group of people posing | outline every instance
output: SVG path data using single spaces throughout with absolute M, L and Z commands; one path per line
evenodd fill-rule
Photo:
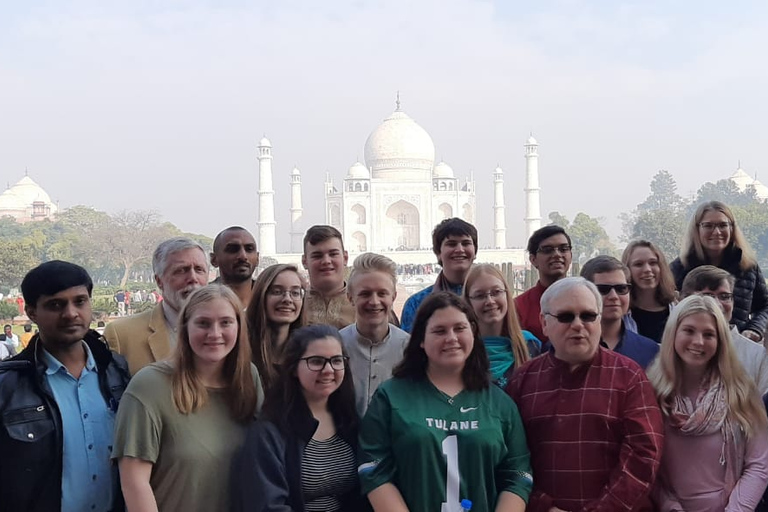
M 583 264 L 580 277 L 571 277 L 571 240 L 562 227 L 547 225 L 531 235 L 527 249 L 540 281 L 517 298 L 497 266 L 475 263 L 478 248 L 476 227 L 458 218 L 445 219 L 433 230 L 433 250 L 440 268 L 435 284 L 407 298 L 400 320 L 392 309 L 397 295 L 396 263 L 373 252 L 357 256 L 347 276 L 348 258 L 338 229 L 315 225 L 305 234 L 302 264 L 310 279 L 295 265 L 272 265 L 252 278 L 260 257 L 253 236 L 241 227 L 230 227 L 217 236 L 209 256 L 196 241 L 176 237 L 158 245 L 151 264 L 164 300 L 146 312 L 109 323 L 102 336 L 90 329 L 92 281 L 83 267 L 55 260 L 31 269 L 21 284 L 27 313 L 40 329 L 21 353 L 0 365 L 0 511 L 394 511 L 739 511 L 756 510 L 768 483 L 768 421 L 762 397 L 768 390 L 768 357 L 761 341 L 768 322 L 768 290 L 761 272 L 727 205 L 711 201 L 700 206 L 691 222 L 681 256 L 670 265 L 650 240 L 630 242 L 621 260 L 599 255 Z M 208 285 L 209 259 L 221 276 Z

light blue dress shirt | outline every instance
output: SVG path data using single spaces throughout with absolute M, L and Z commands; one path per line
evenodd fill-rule
M 96 363 L 87 344 L 82 343 L 87 355 L 86 365 L 79 379 L 75 379 L 63 365 L 46 350 L 42 350 L 42 360 L 47 367 L 45 377 L 60 411 L 63 429 L 63 466 L 61 486 L 62 491 L 61 512 L 109 512 L 112 507 L 113 497 L 118 490 L 117 472 L 110 459 L 112 447 L 115 414 L 100 392 Z

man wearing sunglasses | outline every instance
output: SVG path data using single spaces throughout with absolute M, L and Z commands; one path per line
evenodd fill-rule
M 626 329 L 623 320 L 629 309 L 629 294 L 631 286 L 629 282 L 629 269 L 619 260 L 611 256 L 601 255 L 588 261 L 583 265 L 580 276 L 595 284 L 603 299 L 603 304 L 600 321 L 602 336 L 600 343 L 603 347 L 630 358 L 646 369 L 655 358 L 659 351 L 659 344 L 648 338 Z
M 571 277 L 559 280 L 546 289 L 541 300 L 541 322 L 553 348 L 548 353 L 527 362 L 515 372 L 506 390 L 517 404 L 526 432 L 535 479 L 527 510 L 550 512 L 590 510 L 650 512 L 654 509 L 648 497 L 658 469 L 663 441 L 663 423 L 653 388 L 639 365 L 630 359 L 600 346 L 602 297 L 595 285 L 581 277 Z
M 538 270 L 539 280 L 535 286 L 515 298 L 515 307 L 523 330 L 527 330 L 533 334 L 546 345 L 548 339 L 542 328 L 540 320 L 540 300 L 545 290 L 556 281 L 567 276 L 570 270 L 572 258 L 571 247 L 571 239 L 562 227 L 555 225 L 549 225 L 536 230 L 531 236 L 528 242 L 527 249 L 532 266 Z
M 703 265 L 691 270 L 684 279 L 681 292 L 682 298 L 695 294 L 709 296 L 715 299 L 720 305 L 726 319 L 730 324 L 734 307 L 734 298 L 733 291 L 735 279 L 730 272 L 711 265 Z M 732 344 L 738 358 L 748 375 L 752 377 L 759 392 L 765 395 L 768 391 L 768 355 L 762 343 L 757 343 L 739 333 L 737 326 L 732 324 L 731 336 Z

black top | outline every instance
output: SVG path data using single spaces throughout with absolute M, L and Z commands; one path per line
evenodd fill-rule
M 660 343 L 663 333 L 670 311 L 668 306 L 659 311 L 648 311 L 635 307 L 631 307 L 632 319 L 637 323 L 637 333 Z

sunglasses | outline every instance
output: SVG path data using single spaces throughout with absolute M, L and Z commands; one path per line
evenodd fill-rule
M 631 284 L 616 284 L 612 285 L 608 284 L 595 284 L 596 287 L 601 295 L 606 296 L 610 294 L 611 290 L 615 290 L 617 295 L 625 295 L 629 293 L 631 288 Z
M 599 316 L 599 313 L 589 312 L 584 312 L 577 314 L 571 312 L 567 312 L 558 314 L 552 314 L 548 312 L 544 314 L 553 317 L 560 323 L 565 324 L 571 324 L 577 317 L 584 323 L 592 323 L 596 321 Z

